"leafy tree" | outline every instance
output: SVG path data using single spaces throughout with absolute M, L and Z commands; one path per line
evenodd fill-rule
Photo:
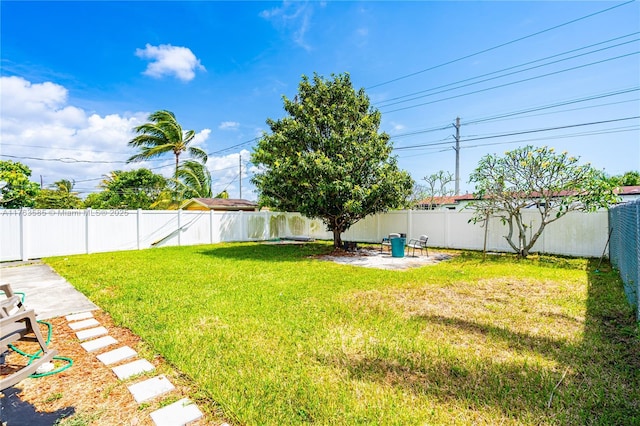
M 260 192 L 259 203 L 281 211 L 297 211 L 310 218 L 320 218 L 333 233 L 334 244 L 336 248 L 341 246 L 341 234 L 359 220 L 369 215 L 402 205 L 411 194 L 413 182 L 409 174 L 398 169 L 395 157 L 391 157 L 392 146 L 386 133 L 378 133 L 381 116 L 380 112 L 372 108 L 364 90 L 355 91 L 348 74 L 332 75 L 332 82 L 314 74 L 313 81 L 303 75 L 298 94 L 293 100 L 283 97 L 284 107 L 289 116 L 278 120 L 267 119 L 272 134 L 264 134 L 258 143 L 251 160 L 260 170 L 252 180 Z
M 587 164 L 579 166 L 577 157 L 571 157 L 565 152 L 557 155 L 552 148 L 528 146 L 505 153 L 504 157 L 489 154 L 482 158 L 470 178 L 470 182 L 475 182 L 476 186 L 475 194 L 477 199 L 471 206 L 477 211 L 472 221 L 484 221 L 489 214 L 500 217 L 508 226 L 509 231 L 505 238 L 514 251 L 521 257 L 526 257 L 542 233 L 546 225 L 559 219 L 570 211 L 593 211 L 599 208 L 605 208 L 616 200 L 612 187 L 604 178 L 604 174 Z M 541 221 L 537 229 L 529 236 L 530 232 L 522 217 L 523 210 L 534 207 L 539 213 Z
M 129 146 L 139 148 L 141 152 L 129 158 L 126 162 L 133 162 L 147 160 L 161 156 L 169 152 L 173 153 L 175 157 L 175 170 L 174 177 L 177 177 L 179 169 L 179 159 L 181 154 L 186 152 L 191 156 L 202 161 L 202 163 L 206 163 L 207 159 L 207 153 L 199 148 L 190 146 L 195 136 L 195 130 L 190 130 L 185 133 L 172 112 L 163 110 L 152 113 L 147 119 L 151 122 L 140 125 L 133 129 L 139 135 L 128 142 Z
M 227 190 L 223 190 L 223 191 L 216 195 L 214 198 L 224 199 L 228 199 L 229 197 L 228 191 Z
M 176 177 L 172 181 L 179 199 L 182 200 L 193 198 L 209 198 L 212 196 L 211 181 L 211 174 L 205 165 L 197 161 L 187 160 L 179 167 Z
M 163 176 L 153 173 L 147 169 L 142 168 L 130 171 L 123 171 L 117 170 L 112 172 L 104 178 L 100 185 L 103 191 L 90 194 L 85 201 L 85 206 L 97 209 L 150 209 L 152 204 L 155 202 L 166 187 L 167 182 Z
M 21 163 L 3 159 L 0 163 L 0 207 L 8 209 L 15 209 L 23 207 L 35 207 L 35 198 L 40 189 L 38 184 L 30 181 L 31 169 L 27 166 Z
M 617 186 L 636 186 L 640 185 L 640 171 L 629 171 L 621 175 L 613 176 L 607 179 L 612 185 Z
M 442 197 L 452 195 L 456 192 L 452 189 L 448 189 L 447 185 L 455 180 L 453 173 L 441 170 L 436 173 L 430 175 L 423 178 L 423 180 L 427 183 L 426 188 L 428 203 L 429 209 L 435 208 L 434 201 L 436 197 Z
M 68 180 L 63 179 L 54 183 L 53 186 L 56 189 L 44 189 L 39 192 L 35 200 L 35 207 L 41 209 L 78 209 L 83 207 L 83 202 L 76 192 L 72 192 L 74 183 Z

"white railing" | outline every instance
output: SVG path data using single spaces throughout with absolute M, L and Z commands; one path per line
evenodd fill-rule
M 232 241 L 259 241 L 296 236 L 331 240 L 332 236 L 321 221 L 308 219 L 296 213 L 260 212 L 241 212 L 129 210 L 0 210 L 0 261 L 25 260 L 50 256 L 141 249 L 164 246 L 207 244 Z M 424 234 L 429 236 L 429 246 L 448 248 L 483 250 L 485 229 L 469 222 L 471 212 L 443 211 L 415 211 L 405 210 L 370 216 L 357 223 L 343 235 L 343 240 L 376 243 L 391 232 L 405 233 L 409 239 Z M 606 211 L 592 213 L 572 212 L 548 226 L 534 247 L 533 251 L 573 256 L 598 257 L 603 253 L 607 239 L 608 216 Z M 492 219 L 488 225 L 487 250 L 506 252 L 512 251 L 504 239 L 506 228 L 498 219 Z M 535 210 L 525 214 L 526 222 L 535 226 L 539 219 Z

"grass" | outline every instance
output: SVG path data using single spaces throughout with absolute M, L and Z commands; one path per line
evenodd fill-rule
M 627 305 L 618 275 L 603 265 L 596 274 L 597 260 L 537 257 L 519 261 L 510 256 L 490 256 L 483 262 L 480 254 L 461 252 L 450 261 L 406 271 L 390 271 L 341 265 L 316 259 L 332 249 L 327 244 L 277 245 L 238 243 L 49 258 L 45 261 L 111 315 L 116 323 L 130 328 L 165 358 L 193 380 L 204 400 L 215 400 L 233 423 L 266 425 L 317 424 L 373 424 L 396 425 L 427 424 L 502 424 L 507 425 L 572 424 L 640 424 L 640 340 L 632 309 Z

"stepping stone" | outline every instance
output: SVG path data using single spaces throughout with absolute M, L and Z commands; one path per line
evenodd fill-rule
M 136 356 L 137 352 L 133 349 L 127 346 L 125 346 L 96 356 L 97 358 L 106 365 L 110 365 Z
M 80 344 L 88 352 L 93 352 L 111 345 L 117 343 L 116 339 L 110 336 L 105 336 L 97 339 L 88 341 Z
M 82 320 L 90 318 L 94 318 L 91 312 L 84 312 L 82 313 L 78 313 L 70 315 L 68 315 L 65 317 L 68 322 Z
M 97 328 L 93 328 L 80 331 L 77 332 L 76 335 L 79 340 L 86 340 L 108 334 L 107 328 L 103 327 L 95 327 Z
M 124 380 L 130 377 L 146 372 L 154 370 L 155 368 L 151 363 L 144 359 L 133 361 L 133 362 L 112 368 L 113 371 L 120 380 Z
M 203 415 L 196 405 L 191 402 L 188 398 L 184 398 L 176 402 L 153 412 L 150 415 L 156 426 L 181 426 L 194 421 L 200 419 Z
M 92 318 L 91 318 L 86 320 L 70 323 L 68 324 L 71 329 L 74 330 L 78 330 L 87 328 L 92 327 L 98 326 L 101 324 L 96 320 Z
M 147 401 L 165 393 L 169 392 L 175 388 L 171 382 L 163 375 L 162 375 L 134 384 L 127 386 L 137 403 L 141 403 Z

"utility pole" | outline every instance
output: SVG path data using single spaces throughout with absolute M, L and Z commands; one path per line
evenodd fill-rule
M 239 198 L 242 199 L 242 162 L 241 153 L 239 156 Z
M 456 119 L 456 123 L 454 126 L 456 130 L 455 141 L 456 141 L 456 145 L 454 149 L 456 153 L 455 174 L 455 195 L 459 195 L 460 186 L 459 184 L 460 180 L 459 175 L 459 165 L 460 143 L 460 119 L 458 116 Z

